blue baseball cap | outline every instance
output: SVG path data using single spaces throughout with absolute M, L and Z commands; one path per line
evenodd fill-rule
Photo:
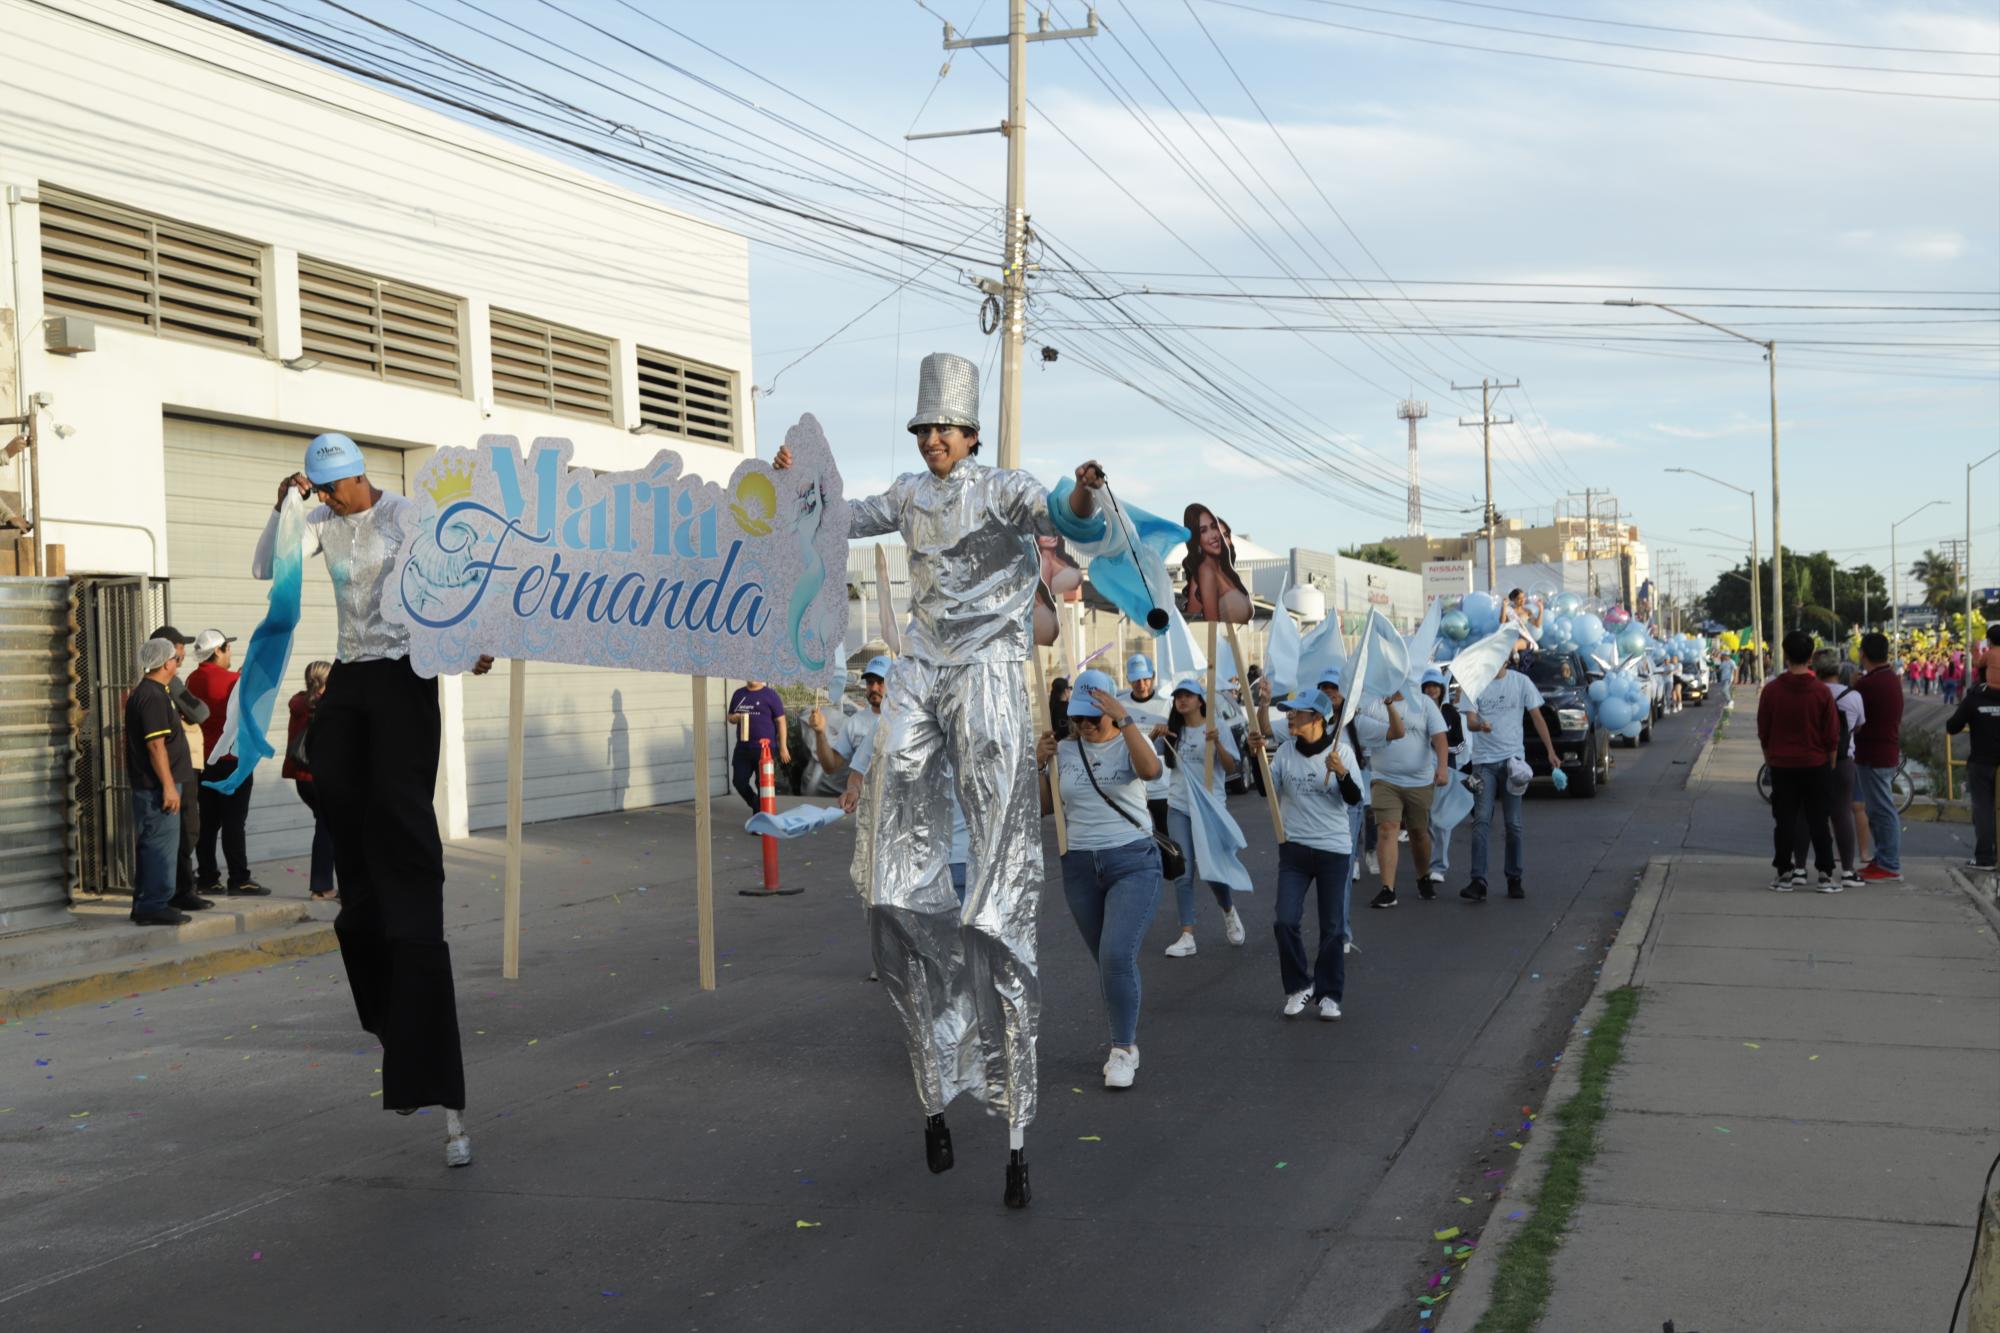
M 864 680 L 869 676 L 874 676 L 885 681 L 891 666 L 891 659 L 885 655 L 878 655 L 868 662 L 862 673 Z
M 1431 666 L 1424 671 L 1420 681 L 1420 685 L 1436 684 L 1442 687 L 1446 685 L 1446 681 L 1441 669 Z
M 1333 712 L 1331 701 L 1322 693 L 1316 689 L 1311 691 L 1303 691 L 1286 700 L 1279 702 L 1276 706 L 1285 712 L 1311 712 L 1318 716 L 1325 722 L 1331 723 Z
M 1184 677 L 1173 686 L 1173 693 L 1188 692 L 1206 701 L 1206 692 L 1202 683 L 1193 677 Z
M 366 469 L 361 449 L 350 437 L 340 433 L 325 433 L 312 438 L 305 451 L 304 470 L 309 481 L 315 486 L 325 486 L 342 479 L 363 475 Z
M 1316 685 L 1325 685 L 1330 684 L 1338 688 L 1343 687 L 1343 672 L 1339 666 L 1330 666 L 1320 672 Z
M 1151 659 L 1143 653 L 1135 653 L 1127 659 L 1125 671 L 1128 681 L 1154 678 L 1155 672 Z
M 1067 706 L 1067 714 L 1071 717 L 1102 717 L 1102 710 L 1091 694 L 1092 690 L 1112 695 L 1117 688 L 1108 673 L 1094 669 L 1089 669 L 1080 673 L 1075 679 Z

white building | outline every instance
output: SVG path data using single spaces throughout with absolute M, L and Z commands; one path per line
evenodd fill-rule
M 702 475 L 725 474 L 752 445 L 747 241 L 741 237 L 203 20 L 137 0 L 0 0 L 9 75 L 0 90 L 0 176 L 7 207 L 0 252 L 0 417 L 37 403 L 39 494 L 27 498 L 73 574 L 108 572 L 165 578 L 173 623 L 190 634 L 211 625 L 246 638 L 264 610 L 267 586 L 249 579 L 250 554 L 282 477 L 296 470 L 310 435 L 340 429 L 370 447 L 370 477 L 400 491 L 436 445 L 472 445 L 484 433 L 570 437 L 581 465 L 629 469 L 672 446 Z M 689 682 L 682 677 L 537 665 L 530 669 L 526 814 L 545 820 L 686 798 L 691 794 Z M 448 835 L 504 822 L 506 675 L 443 681 L 444 748 L 437 805 Z M 304 852 L 311 819 L 270 762 L 259 774 L 249 828 L 252 859 Z M 331 586 L 313 566 L 291 671 L 334 654 Z M 27 490 L 25 477 L 0 475 L 0 492 Z M 89 332 L 94 350 L 61 351 Z M 271 738 L 284 751 L 282 708 Z

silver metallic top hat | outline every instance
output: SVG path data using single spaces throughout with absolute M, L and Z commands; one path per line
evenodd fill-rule
M 916 413 L 907 424 L 910 431 L 926 425 L 951 425 L 978 432 L 979 374 L 977 366 L 966 358 L 951 353 L 932 353 L 924 358 L 920 366 Z

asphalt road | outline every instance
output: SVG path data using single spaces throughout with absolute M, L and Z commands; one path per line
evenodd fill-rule
M 1666 720 L 1593 802 L 1539 794 L 1527 804 L 1529 899 L 1463 905 L 1456 870 L 1443 899 L 1358 916 L 1344 1022 L 1282 1021 L 1268 891 L 1275 859 L 1259 798 L 1237 799 L 1260 889 L 1245 907 L 1249 945 L 1228 949 L 1208 903 L 1196 958 L 1162 958 L 1174 929 L 1168 893 L 1144 955 L 1143 1069 L 1130 1092 L 1101 1088 L 1103 1022 L 1091 966 L 1056 891 L 1044 896 L 1042 1109 L 1029 1138 L 1036 1197 L 1026 1214 L 1001 1208 L 1005 1129 L 963 1101 L 953 1110 L 958 1169 L 929 1176 L 905 1060 L 886 999 L 869 983 L 860 912 L 845 882 L 846 834 L 786 847 L 787 877 L 805 896 L 753 902 L 725 890 L 754 881 L 754 840 L 720 840 L 722 987 L 710 995 L 694 987 L 687 813 L 649 810 L 533 828 L 522 981 L 499 981 L 495 842 L 454 850 L 450 894 L 478 1163 L 463 1172 L 441 1166 L 442 1117 L 380 1114 L 377 1048 L 357 1030 L 334 956 L 0 1027 L 0 1326 L 41 1330 L 416 1327 L 685 1329 L 1414 1328 L 1418 1285 L 1436 1265 L 1435 1228 L 1480 1225 L 1506 1172 L 1523 1105 L 1532 1107 L 1647 857 L 1681 845 L 1768 846 L 1761 808 L 1691 800 L 1682 788 L 1713 705 Z

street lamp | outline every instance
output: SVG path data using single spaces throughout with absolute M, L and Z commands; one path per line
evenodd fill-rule
M 1896 543 L 1896 531 L 1899 526 L 1930 507 L 1945 504 L 1943 500 L 1932 500 L 1920 506 L 1909 514 L 1891 524 L 1891 570 L 1890 597 L 1892 605 L 1892 653 L 1900 651 L 1900 599 L 1898 592 L 1900 581 L 1900 569 Z
M 1765 349 L 1769 370 L 1769 382 L 1772 480 L 1773 580 L 1771 610 L 1774 632 L 1782 633 L 1784 621 L 1782 598 L 1782 550 L 1779 461 L 1779 424 L 1776 393 L 1776 341 L 1757 338 L 1662 303 L 1629 299 L 1605 299 L 1606 306 L 1650 307 L 1711 328 L 1735 338 L 1761 346 Z
M 1964 550 L 1965 594 L 1965 651 L 1967 655 L 1968 669 L 1973 645 L 1971 641 L 1973 596 L 1972 591 L 1972 473 L 1975 468 L 2000 456 L 1999 449 L 1968 465 L 1966 469 L 1966 532 Z
M 1763 633 L 1762 616 L 1758 595 L 1757 577 L 1759 560 L 1757 536 L 1757 512 L 1755 491 L 1738 486 L 1697 470 L 1671 466 L 1666 472 L 1694 475 L 1745 495 L 1749 500 L 1751 522 L 1750 551 L 1750 571 L 1752 622 L 1752 632 L 1756 647 L 1753 659 L 1759 684 L 1766 678 L 1765 638 Z M 1778 574 L 1774 559 L 1774 578 Z

